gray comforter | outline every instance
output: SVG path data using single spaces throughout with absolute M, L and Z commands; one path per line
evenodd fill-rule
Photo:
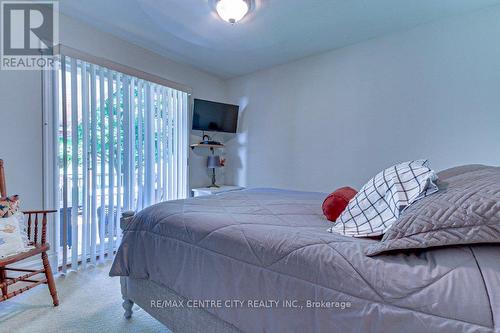
M 169 288 L 188 299 L 216 301 L 204 306 L 208 311 L 246 332 L 500 332 L 500 245 L 459 246 L 366 257 L 364 249 L 376 240 L 352 238 L 325 232 L 330 224 L 322 215 L 321 204 L 326 194 L 266 189 L 253 189 L 191 199 L 161 203 L 141 211 L 125 234 L 109 275 L 151 280 Z

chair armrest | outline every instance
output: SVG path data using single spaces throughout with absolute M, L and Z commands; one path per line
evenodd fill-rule
M 46 244 L 47 218 L 48 214 L 57 212 L 57 210 L 35 210 L 31 211 L 23 211 L 24 215 L 28 215 L 27 228 L 27 233 L 28 239 L 32 245 L 38 245 L 36 244 L 44 245 Z M 39 236 L 39 224 L 41 224 L 41 233 Z
M 33 210 L 31 211 L 23 211 L 21 212 L 27 215 L 30 214 L 39 214 L 50 213 L 54 213 L 58 211 L 56 210 Z

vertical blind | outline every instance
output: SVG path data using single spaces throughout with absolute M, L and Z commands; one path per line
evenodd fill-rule
M 53 200 L 60 210 L 57 219 L 56 241 L 59 245 L 57 261 L 65 272 L 69 265 L 75 269 L 80 261 L 84 267 L 88 261 L 93 264 L 106 257 L 111 258 L 121 239 L 119 217 L 124 210 L 138 210 L 158 202 L 187 197 L 188 97 L 187 93 L 67 56 L 61 56 L 57 70 L 46 76 L 44 81 L 50 88 L 44 88 L 52 98 L 53 146 L 53 161 L 56 166 L 53 178 Z

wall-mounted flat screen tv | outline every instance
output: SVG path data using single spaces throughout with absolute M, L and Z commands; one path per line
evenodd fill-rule
M 234 105 L 215 102 L 198 99 L 194 99 L 194 105 L 192 129 L 195 130 L 208 131 L 223 132 L 236 133 L 239 107 L 238 105 Z

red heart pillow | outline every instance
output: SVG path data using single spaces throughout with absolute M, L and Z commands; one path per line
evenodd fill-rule
M 334 223 L 347 206 L 350 200 L 357 194 L 356 190 L 350 187 L 343 187 L 336 190 L 327 196 L 323 203 L 322 207 L 325 217 Z

